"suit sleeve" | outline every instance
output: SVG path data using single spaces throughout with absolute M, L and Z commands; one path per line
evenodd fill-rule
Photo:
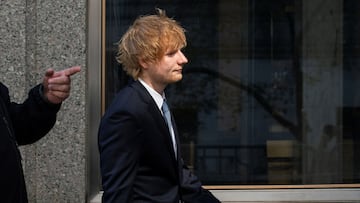
M 182 170 L 182 174 L 181 191 L 183 201 L 187 203 L 204 203 L 202 202 L 211 203 L 220 203 L 220 201 L 209 191 L 203 188 L 201 183 L 199 179 L 194 175 L 182 161 L 182 166 L 183 166 Z
M 103 189 L 104 190 L 102 202 L 105 203 L 112 203 L 119 202 L 123 203 L 132 202 L 131 198 L 132 188 L 136 174 L 136 170 L 138 162 L 139 155 L 141 148 L 141 143 L 139 137 L 139 128 L 136 124 L 134 117 L 125 111 L 119 112 L 109 113 L 110 115 L 104 117 L 100 125 L 98 137 L 99 139 L 100 163 Z
M 30 90 L 27 98 L 24 102 L 20 104 L 12 102 L 11 103 L 8 97 L 5 102 L 9 111 L 9 115 L 11 119 L 12 129 L 19 145 L 31 144 L 35 142 L 47 134 L 51 129 L 54 125 L 56 121 L 56 115 L 59 110 L 61 105 L 59 104 L 56 105 L 45 102 L 42 97 L 40 91 L 41 85 L 38 85 Z

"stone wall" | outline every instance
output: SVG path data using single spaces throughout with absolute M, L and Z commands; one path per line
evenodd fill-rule
M 72 85 L 71 96 L 63 104 L 54 127 L 48 135 L 35 144 L 21 147 L 24 168 L 27 185 L 29 200 L 31 202 L 44 203 L 71 202 L 78 203 L 85 202 L 86 179 L 85 154 L 85 135 L 86 131 L 85 94 L 86 83 L 85 79 L 86 67 L 86 0 L 43 1 L 27 0 L 5 0 L 1 2 L 0 13 L 0 80 L 9 88 L 12 100 L 18 102 L 22 102 L 30 88 L 41 81 L 45 70 L 50 67 L 59 70 L 75 65 L 82 65 L 82 71 L 72 78 Z

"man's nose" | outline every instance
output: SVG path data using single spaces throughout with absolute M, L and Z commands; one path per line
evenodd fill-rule
M 188 59 L 186 57 L 181 50 L 180 52 L 179 50 L 180 56 L 180 60 L 181 64 L 183 64 L 188 63 Z

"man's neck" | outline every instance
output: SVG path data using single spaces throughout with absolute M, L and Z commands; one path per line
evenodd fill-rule
M 153 82 L 152 81 L 145 77 L 141 77 L 137 78 L 140 79 L 150 87 L 160 94 L 161 95 L 162 95 L 166 86 L 164 86 L 158 85 Z

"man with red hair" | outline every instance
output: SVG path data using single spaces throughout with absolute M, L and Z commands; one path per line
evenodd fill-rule
M 117 60 L 122 64 L 124 69 L 135 81 L 119 92 L 103 117 L 99 129 L 99 142 L 100 160 L 103 189 L 103 203 L 135 203 L 140 202 L 167 203 L 190 202 L 207 203 L 220 202 L 209 191 L 203 188 L 200 181 L 185 165 L 181 156 L 179 137 L 175 122 L 168 108 L 166 103 L 164 90 L 168 84 L 174 83 L 182 79 L 183 65 L 189 62 L 181 50 L 186 46 L 186 41 L 184 30 L 175 20 L 168 18 L 163 10 L 158 9 L 158 15 L 140 16 L 120 39 Z

